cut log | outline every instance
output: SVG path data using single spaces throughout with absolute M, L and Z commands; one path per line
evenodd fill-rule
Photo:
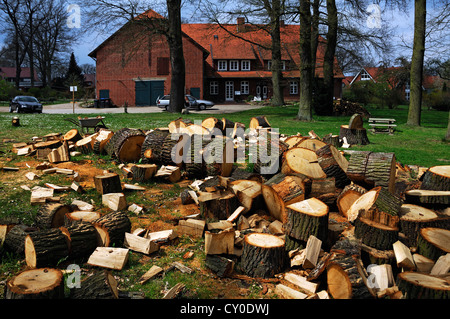
M 345 187 L 339 195 L 336 201 L 337 206 L 340 213 L 342 215 L 347 218 L 348 218 L 348 211 L 355 201 L 362 195 L 367 192 L 367 190 L 353 183 L 352 183 L 346 186 Z
M 154 277 L 163 272 L 163 270 L 161 267 L 154 265 L 145 273 L 145 274 L 140 277 L 139 282 L 140 284 L 144 284 L 146 282 L 150 279 Z
M 79 287 L 71 289 L 70 294 L 70 299 L 89 299 L 93 300 L 100 299 L 118 299 L 119 293 L 118 288 L 118 283 L 109 270 L 105 270 L 103 271 L 96 271 L 81 282 Z
M 107 146 L 107 150 L 108 154 L 115 158 L 119 161 L 123 163 L 132 162 L 137 162 L 141 157 L 141 150 L 146 136 L 141 130 L 137 129 L 121 129 L 114 134 L 108 142 Z
M 191 120 L 179 118 L 177 119 L 172 121 L 168 124 L 169 132 L 172 133 L 179 133 L 180 129 L 181 129 L 185 128 L 193 123 L 190 121 Z
M 335 177 L 335 182 L 336 188 L 342 189 L 346 186 L 351 183 L 351 182 L 346 173 L 348 167 L 348 163 L 344 156 L 333 146 L 328 144 L 315 151 L 317 156 L 319 165 L 327 176 L 328 177 Z
M 279 237 L 270 234 L 254 233 L 245 236 L 244 240 L 243 251 L 241 258 L 241 267 L 244 273 L 249 276 L 267 278 L 272 277 L 276 274 L 283 272 L 283 271 L 287 265 L 287 254 L 285 248 L 285 241 Z
M 275 288 L 275 292 L 276 294 L 281 296 L 286 299 L 305 299 L 309 296 L 297 290 L 282 284 L 278 284 Z
M 165 140 L 170 133 L 168 129 L 155 129 L 146 135 L 146 136 L 141 149 L 141 158 L 143 163 L 153 163 L 161 165 L 167 164 L 162 161 L 163 159 L 161 155 L 162 153 L 162 146 Z
M 450 271 L 450 253 L 448 253 L 445 255 L 440 256 L 433 267 L 430 272 L 430 275 L 438 276 L 443 275 L 447 275 Z
M 36 215 L 35 221 L 37 226 L 42 229 L 57 228 L 64 225 L 64 218 L 66 214 L 72 212 L 71 206 L 58 203 L 49 203 L 40 207 Z
M 435 265 L 435 261 L 432 260 L 419 254 L 415 253 L 414 255 L 413 253 L 413 259 L 416 266 L 417 272 L 427 273 L 429 274 L 434 266 Z
M 232 227 L 218 232 L 205 231 L 205 254 L 233 254 L 234 250 L 235 232 Z
M 301 177 L 293 176 L 287 176 L 282 173 L 278 173 L 264 184 L 263 184 L 261 189 L 264 201 L 270 214 L 276 219 L 283 222 L 286 222 L 286 206 L 298 202 L 305 200 L 305 187 Z
M 450 252 L 450 230 L 432 227 L 428 227 L 420 229 L 418 238 L 417 243 L 417 253 L 435 261 L 441 256 L 446 254 Z
M 359 217 L 354 221 L 355 227 L 355 236 L 360 239 L 361 239 L 362 243 L 379 250 L 386 250 L 391 249 L 393 244 L 399 239 L 398 232 L 398 228 L 396 227 L 389 226 L 375 222 L 374 221 Z
M 399 213 L 400 217 L 400 230 L 406 237 L 408 246 L 416 246 L 417 239 L 420 229 L 426 227 L 433 226 L 433 223 L 437 220 L 438 216 L 435 212 L 426 208 L 419 206 L 411 204 L 403 204 L 400 209 Z
M 206 176 L 206 172 L 205 161 L 202 153 L 204 149 L 209 142 L 208 140 L 204 140 L 201 135 L 192 135 L 189 142 L 186 146 L 185 168 L 187 177 L 191 179 L 202 179 Z
M 253 209 L 254 210 L 261 208 L 263 202 L 264 202 L 261 189 L 261 185 L 259 182 L 250 180 L 238 180 L 230 182 L 229 186 L 232 191 L 236 196 L 241 205 L 245 208 L 243 213 L 246 213 Z
M 321 178 L 326 178 L 326 175 L 318 163 L 318 159 L 316 154 L 314 151 L 304 148 L 295 147 L 286 151 L 284 155 L 281 171 L 283 173 L 286 175 L 299 175 L 300 177 L 304 177 L 316 179 Z
M 255 116 L 257 117 L 252 117 L 250 121 L 249 128 L 250 130 L 254 130 L 258 128 L 270 128 L 271 126 L 266 117 L 267 116 Z
M 397 227 L 399 220 L 399 213 L 401 206 L 403 203 L 401 199 L 391 193 L 384 187 L 375 187 L 358 198 L 347 211 L 348 220 L 352 222 L 356 220 L 357 217 L 361 217 L 390 227 Z
M 78 140 L 75 144 L 75 149 L 83 154 L 91 154 L 93 151 L 93 147 L 95 140 L 95 139 L 98 135 L 96 132 L 95 134 L 87 136 L 82 139 Z
M 379 186 L 386 187 L 391 193 L 395 193 L 396 162 L 394 153 L 381 153 L 362 151 L 356 151 L 358 152 L 353 152 L 348 162 L 347 175 L 353 182 L 367 188 L 371 188 Z
M 307 244 L 305 250 L 305 256 L 304 261 L 302 265 L 304 269 L 308 269 L 313 268 L 316 266 L 321 249 L 322 241 L 314 236 L 312 234 L 308 239 Z
M 33 145 L 34 149 L 44 149 L 48 148 L 53 149 L 60 147 L 62 145 L 62 141 L 60 140 L 48 140 L 50 141 L 45 141 L 36 143 Z
M 177 183 L 181 178 L 181 172 L 179 167 L 177 166 L 161 166 L 159 170 L 155 173 L 154 177 L 157 178 L 165 180 L 171 183 Z
M 105 147 L 114 134 L 114 132 L 110 130 L 104 129 L 99 129 L 98 134 L 93 141 L 93 146 L 92 146 L 94 154 L 105 154 Z
M 18 224 L 11 228 L 6 234 L 4 241 L 3 246 L 6 251 L 11 252 L 19 256 L 24 257 L 25 238 L 29 233 L 38 231 L 39 228 L 27 226 L 29 225 Z
M 318 139 L 314 138 L 306 138 L 296 144 L 296 147 L 306 148 L 315 152 L 321 148 L 327 145 L 326 143 Z
M 215 136 L 224 134 L 224 125 L 222 121 L 214 117 L 208 117 L 202 121 L 201 125 L 209 130 L 211 134 Z
M 391 265 L 387 264 L 383 264 L 381 265 L 369 265 L 367 271 L 370 275 L 368 279 L 369 281 L 369 285 L 376 290 L 378 297 L 378 293 L 394 286 L 395 284 L 394 278 Z
M 96 190 L 101 194 L 116 193 L 121 193 L 122 191 L 122 187 L 119 175 L 115 173 L 106 173 L 108 174 L 94 176 L 94 182 Z
M 234 163 L 235 163 L 234 148 L 234 144 L 232 139 L 220 135 L 214 137 L 211 142 L 207 144 L 205 148 L 201 151 L 205 162 L 206 175 L 210 176 L 219 175 L 219 176 L 228 177 L 231 175 Z
M 292 272 L 288 272 L 284 274 L 284 279 L 293 284 L 299 288 L 303 291 L 304 291 L 308 294 L 312 294 L 316 292 L 317 290 L 318 284 L 308 281 L 305 277 Z
M 69 258 L 73 260 L 84 260 L 88 258 L 93 252 L 97 246 L 97 232 L 95 228 L 92 224 L 85 222 L 80 222 L 74 224 L 70 226 L 66 226 L 60 227 L 61 232 L 66 236 L 68 242 L 69 254 Z
M 48 154 L 48 158 L 49 162 L 53 163 L 57 163 L 70 161 L 70 155 L 68 145 L 66 141 L 64 141 L 62 145 L 58 148 L 54 149 Z
M 404 268 L 408 270 L 415 270 L 416 268 L 410 249 L 401 242 L 399 241 L 398 241 L 393 244 L 393 248 L 398 267 Z
M 106 247 L 115 245 L 119 246 L 123 244 L 125 233 L 131 231 L 131 222 L 126 213 L 120 212 L 112 212 L 107 214 L 92 222 L 98 233 L 97 241 L 97 245 Z
M 370 142 L 367 135 L 367 130 L 364 128 L 360 128 L 350 129 L 348 125 L 342 125 L 341 124 L 339 133 L 339 137 L 342 141 L 345 137 L 346 139 L 348 144 L 353 145 L 366 145 L 370 144 Z
M 217 220 L 225 220 L 241 205 L 236 195 L 231 192 L 226 192 L 222 193 L 212 199 L 204 201 L 199 197 L 200 208 L 200 212 L 203 217 L 212 219 Z
M 159 167 L 155 164 L 137 164 L 131 166 L 132 178 L 133 181 L 138 182 L 145 182 L 150 180 L 156 173 Z
M 124 210 L 126 209 L 128 204 L 127 203 L 125 195 L 122 193 L 110 193 L 106 194 L 102 194 L 102 204 L 108 207 L 112 210 L 115 211 L 119 211 Z
M 205 260 L 205 266 L 213 272 L 219 277 L 221 278 L 228 277 L 233 273 L 235 264 L 233 260 L 227 258 L 219 255 L 206 255 Z
M 287 137 L 284 141 L 289 147 L 289 148 L 296 147 L 298 144 L 299 143 L 305 139 L 309 138 L 299 135 L 294 135 L 292 136 Z
M 203 235 L 204 230 L 206 222 L 203 220 L 192 219 L 189 219 L 185 220 L 180 220 L 179 223 L 177 232 L 181 233 L 179 234 L 184 234 L 196 237 L 202 237 Z
M 25 270 L 7 281 L 6 288 L 5 299 L 64 299 L 64 279 L 62 271 L 58 269 L 48 268 L 35 269 Z
M 91 222 L 101 217 L 101 215 L 99 212 L 85 211 L 80 211 L 76 210 L 68 213 L 67 212 L 64 218 L 64 226 L 68 226 L 81 222 Z
M 324 142 L 328 144 L 332 145 L 337 148 L 342 147 L 342 142 L 339 137 L 339 135 L 334 135 L 331 133 L 326 135 L 325 135 L 322 140 Z
M 409 190 L 405 192 L 405 201 L 408 203 L 420 205 L 425 206 L 432 208 L 434 207 L 438 208 L 442 207 L 446 207 L 450 205 L 450 191 L 445 191 L 423 190 L 419 190 L 415 189 L 413 190 Z
M 288 145 L 280 140 L 278 136 L 274 136 L 267 134 L 258 137 L 256 144 L 250 147 L 250 154 L 251 152 L 250 162 L 253 163 L 253 168 L 256 173 L 266 176 L 272 176 L 280 171 L 280 168 L 282 164 L 284 153 L 289 149 Z
M 106 247 L 97 247 L 93 253 L 90 256 L 87 263 L 92 266 L 96 266 L 110 269 L 115 270 L 122 270 L 125 265 L 128 261 L 129 249 L 124 248 Z
M 285 224 L 286 234 L 298 240 L 304 241 L 306 242 L 309 238 L 312 235 L 325 242 L 328 231 L 328 214 L 329 210 L 328 206 L 321 201 L 315 198 L 310 198 L 287 206 L 287 220 Z
M 431 167 L 424 173 L 420 189 L 425 190 L 446 191 L 450 191 L 450 165 L 445 166 L 435 166 Z
M 69 255 L 68 243 L 66 238 L 60 229 L 56 228 L 45 230 L 41 230 L 36 232 L 32 232 L 27 235 L 25 239 L 25 260 L 27 265 L 31 268 L 36 268 L 56 266 L 61 260 L 68 257 Z
M 450 299 L 450 286 L 447 280 L 437 277 L 421 273 L 415 272 L 402 272 L 397 276 L 399 290 L 401 290 L 405 299 L 411 299 L 415 300 L 420 299 Z
M 157 244 L 149 238 L 145 238 L 129 233 L 125 233 L 124 247 L 128 248 L 134 251 L 142 253 L 147 255 L 159 250 L 159 245 Z

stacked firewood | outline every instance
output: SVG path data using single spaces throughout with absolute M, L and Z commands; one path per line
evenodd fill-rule
M 356 113 L 360 114 L 365 118 L 366 118 L 370 117 L 370 113 L 363 107 L 358 103 L 345 100 L 341 99 L 338 99 L 334 101 L 333 106 L 333 115 L 338 116 L 350 116 Z

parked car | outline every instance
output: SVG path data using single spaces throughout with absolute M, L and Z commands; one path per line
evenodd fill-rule
M 20 113 L 29 112 L 34 113 L 32 112 L 42 113 L 43 107 L 41 103 L 34 97 L 30 96 L 16 96 L 15 98 L 11 100 L 9 110 L 10 113 L 15 112 Z
M 213 102 L 206 100 L 197 99 L 194 97 L 190 95 L 186 95 L 185 97 L 186 99 L 185 108 L 195 108 L 199 110 L 205 110 L 206 108 L 210 108 L 215 105 L 214 104 Z M 165 95 L 163 96 L 158 98 L 156 102 L 158 107 L 163 108 L 167 110 L 168 107 L 170 102 L 170 95 Z

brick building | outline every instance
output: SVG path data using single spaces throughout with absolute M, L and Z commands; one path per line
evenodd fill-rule
M 224 25 L 210 24 L 182 24 L 183 48 L 186 67 L 186 94 L 218 102 L 237 102 L 256 97 L 263 100 L 272 97 L 271 70 L 270 34 L 257 27 L 244 24 L 243 19 L 238 18 L 237 23 Z M 116 105 L 122 105 L 126 102 L 130 105 L 155 105 L 157 97 L 170 93 L 170 55 L 166 39 L 163 35 L 147 34 L 134 25 L 125 25 L 88 55 L 96 60 L 96 88 L 98 98 L 111 98 Z M 300 59 L 299 52 L 299 25 L 282 24 L 281 30 L 283 77 L 284 96 L 286 100 L 299 100 Z M 343 75 L 335 59 L 335 97 L 340 99 Z M 317 54 L 316 75 L 322 77 L 322 68 L 325 45 L 321 38 Z M 150 11 L 146 13 L 161 18 L 156 12 Z M 238 37 L 232 36 L 237 33 Z

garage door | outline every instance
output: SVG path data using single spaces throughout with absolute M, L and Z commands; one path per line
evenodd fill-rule
M 160 96 L 164 95 L 164 81 L 135 81 L 135 106 L 151 106 L 156 105 L 156 99 Z

